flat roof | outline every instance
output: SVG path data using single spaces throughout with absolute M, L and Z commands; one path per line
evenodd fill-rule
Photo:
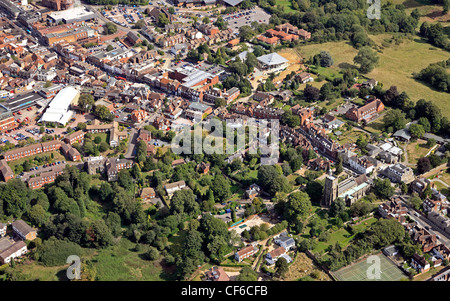
M 54 12 L 49 15 L 52 18 L 56 20 L 64 19 L 65 20 L 71 20 L 84 17 L 91 15 L 95 16 L 95 14 L 87 9 L 86 7 L 82 6 L 78 7 L 75 7 L 67 10 L 59 11 Z

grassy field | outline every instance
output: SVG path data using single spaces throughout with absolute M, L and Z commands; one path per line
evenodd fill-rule
M 414 102 L 422 98 L 427 100 L 431 100 L 441 108 L 444 116 L 450 117 L 450 99 L 447 94 L 439 92 L 420 82 L 413 79 L 412 72 L 419 72 L 430 64 L 448 59 L 450 55 L 445 51 L 422 41 L 418 37 L 412 41 L 406 39 L 399 45 L 392 44 L 390 47 L 384 49 L 383 53 L 379 53 L 379 64 L 367 77 L 376 79 L 383 84 L 384 88 L 386 89 L 395 84 L 400 92 L 406 91 L 410 97 Z M 320 44 L 312 44 L 304 46 L 299 46 L 299 50 L 304 59 L 308 59 L 323 50 L 329 51 L 334 61 L 334 65 L 329 68 L 330 72 L 338 72 L 341 68 L 348 67 L 354 67 L 353 59 L 356 55 L 358 51 L 352 47 L 350 43 L 345 41 L 339 41 Z M 376 44 L 380 45 L 385 39 L 393 37 L 389 34 L 382 34 L 378 35 L 370 35 L 370 37 Z
M 415 142 L 412 142 L 408 144 L 406 148 L 408 155 L 408 160 L 410 164 L 417 164 L 418 159 L 424 156 L 428 153 L 431 148 L 426 147 L 426 141 L 424 140 L 419 139 Z
M 291 12 L 295 12 L 296 10 L 293 9 L 291 0 L 276 0 L 276 4 L 281 6 L 284 7 L 284 11 L 287 13 Z
M 331 245 L 335 245 L 338 241 L 342 247 L 345 248 L 348 244 L 352 238 L 352 235 L 346 230 L 342 228 L 342 229 L 336 231 L 330 234 L 329 241 L 325 242 L 318 241 L 317 247 L 312 250 L 313 253 L 325 252 L 325 250 Z
M 415 41 L 405 40 L 399 45 L 393 45 L 385 49 L 379 55 L 379 65 L 371 72 L 367 76 L 378 80 L 383 83 L 385 89 L 392 85 L 396 85 L 399 91 L 406 91 L 407 93 L 414 102 L 420 99 L 430 100 L 441 108 L 444 116 L 450 117 L 450 112 L 448 109 L 450 106 L 450 97 L 445 93 L 439 92 L 422 83 L 415 80 L 412 75 L 413 72 L 419 72 L 430 64 L 445 60 L 450 57 L 449 53 L 441 49 L 435 47 L 416 38 Z M 383 34 L 369 37 L 380 46 L 384 39 L 392 37 L 387 34 Z
M 293 262 L 289 267 L 289 270 L 286 275 L 285 280 L 288 281 L 295 281 L 303 277 L 310 275 L 314 272 L 314 274 L 318 274 L 319 276 L 317 280 L 320 281 L 331 281 L 330 277 L 315 265 L 313 261 L 305 253 L 299 252 Z
M 69 265 L 64 266 L 50 267 L 46 267 L 36 262 L 30 262 L 29 264 L 17 265 L 16 268 L 17 272 L 23 276 L 26 281 L 58 281 L 61 279 L 66 279 L 65 274 L 66 276 L 66 271 Z
M 99 251 L 99 253 L 95 256 L 92 259 L 97 270 L 97 279 L 100 281 L 152 281 L 173 280 L 174 267 L 169 267 L 165 268 L 163 264 L 159 261 L 150 261 L 145 258 L 144 252 L 139 253 L 134 250 L 135 244 L 123 237 L 117 245 Z

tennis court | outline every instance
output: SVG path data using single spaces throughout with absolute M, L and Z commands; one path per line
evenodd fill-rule
M 374 261 L 367 261 L 367 258 L 351 265 L 343 268 L 333 273 L 339 281 L 398 281 L 406 276 L 402 271 L 383 254 L 381 253 L 375 255 L 380 259 L 380 266 L 381 276 L 377 279 L 369 279 L 367 273 L 368 269 L 372 270 L 372 266 L 374 265 Z M 369 274 L 370 277 L 370 271 Z

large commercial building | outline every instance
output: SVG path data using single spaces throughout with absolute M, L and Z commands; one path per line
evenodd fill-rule
M 96 18 L 95 12 L 91 12 L 91 11 L 84 7 L 75 7 L 70 9 L 51 13 L 48 17 L 49 18 L 47 19 L 56 24 L 60 22 L 67 24 L 76 22 L 80 22 L 92 20 Z
M 97 36 L 97 32 L 93 29 L 87 26 L 83 26 L 77 28 L 68 30 L 63 32 L 47 34 L 44 39 L 46 43 L 50 46 L 52 46 L 56 43 L 63 42 L 69 42 L 67 43 L 75 42 Z
M 69 109 L 71 105 L 75 105 L 78 103 L 79 95 L 80 95 L 79 91 L 72 87 L 68 86 L 60 91 L 49 104 L 45 112 L 41 117 L 40 122 L 51 122 L 58 123 L 64 125 L 68 122 L 73 115 L 73 111 Z
M 288 60 L 281 56 L 276 53 L 273 53 L 265 55 L 258 57 L 257 56 L 258 63 L 258 67 L 263 70 L 270 72 L 278 72 L 284 70 L 288 65 Z

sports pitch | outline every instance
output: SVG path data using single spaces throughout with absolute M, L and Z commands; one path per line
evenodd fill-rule
M 343 268 L 333 273 L 339 281 L 398 281 L 406 276 L 401 270 L 384 255 L 380 253 L 376 255 L 380 258 L 380 265 L 381 275 L 380 279 L 369 279 L 367 273 L 368 269 L 373 265 L 373 262 L 367 262 L 367 259 L 362 260 L 349 266 Z

